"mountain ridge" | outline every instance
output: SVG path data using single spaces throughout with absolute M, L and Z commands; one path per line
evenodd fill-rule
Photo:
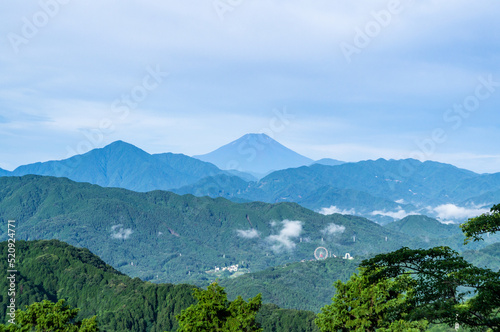
M 404 218 L 385 225 L 387 228 L 407 234 L 414 237 L 420 237 L 430 239 L 436 239 L 449 237 L 454 235 L 461 234 L 462 232 L 458 225 L 450 225 L 441 223 L 437 220 L 424 215 L 411 215 Z
M 476 204 L 483 208 L 487 202 L 500 195 L 500 173 L 482 175 L 447 164 L 429 161 L 423 162 L 413 159 L 395 160 L 380 159 L 348 163 L 332 166 L 316 164 L 272 172 L 257 182 L 240 182 L 222 181 L 214 177 L 204 179 L 194 184 L 174 190 L 180 193 L 191 193 L 201 196 L 207 195 L 212 197 L 221 196 L 233 200 L 258 200 L 271 203 L 284 202 L 296 202 L 310 209 L 320 212 L 324 209 L 343 210 L 383 223 L 402 218 L 409 214 L 430 214 L 430 216 L 438 216 L 438 212 L 431 209 L 448 204 L 454 204 L 463 208 L 476 209 Z M 477 200 L 469 200 L 477 196 Z M 353 203 L 348 207 L 347 202 Z
M 387 229 L 365 218 L 335 214 L 327 216 L 315 213 L 295 203 L 270 204 L 261 202 L 235 203 L 222 198 L 196 197 L 192 195 L 179 196 L 173 193 L 159 190 L 145 193 L 140 193 L 118 188 L 104 188 L 97 185 L 75 182 L 68 179 L 30 175 L 20 177 L 0 177 L 0 221 L 14 220 L 18 222 L 17 233 L 19 240 L 50 239 L 55 238 L 73 245 L 89 248 L 112 266 L 129 275 L 151 280 L 159 276 L 159 281 L 204 283 L 210 280 L 206 271 L 216 266 L 227 266 L 244 262 L 246 268 L 256 271 L 274 265 L 311 258 L 317 246 L 326 246 L 337 254 L 361 255 L 398 249 L 403 243 L 413 242 L 407 235 Z M 0 239 L 6 239 L 6 231 L 0 228 Z
M 0 172 L 0 176 L 21 176 L 27 174 L 66 177 L 75 181 L 92 183 L 107 187 L 119 187 L 140 192 L 156 190 L 168 190 L 183 194 L 191 193 L 197 196 L 222 197 L 238 202 L 253 201 L 263 201 L 268 203 L 295 202 L 315 211 L 329 210 L 355 214 L 374 220 L 382 224 L 401 218 L 409 214 L 429 214 L 432 218 L 440 215 L 434 209 L 441 205 L 453 204 L 462 209 L 483 210 L 500 199 L 500 173 L 480 174 L 451 165 L 430 161 L 422 162 L 414 159 L 390 160 L 383 159 L 349 162 L 331 166 L 315 163 L 298 167 L 279 170 L 266 175 L 259 180 L 247 173 L 220 170 L 216 165 L 181 154 L 168 153 L 150 154 L 124 141 L 116 141 L 104 147 L 60 161 L 52 161 L 21 166 L 10 172 Z M 268 136 L 252 134 L 246 136 L 257 140 Z M 256 150 L 263 145 L 257 141 L 255 146 L 245 146 Z M 458 223 L 460 216 L 452 220 Z M 232 145 L 238 145 L 236 140 Z
M 142 192 L 161 189 L 165 190 L 190 184 L 199 180 L 204 177 L 224 173 L 214 165 L 182 154 L 165 153 L 152 155 L 133 145 L 122 141 L 116 141 L 104 147 L 92 150 L 84 154 L 71 157 L 67 159 L 56 161 L 41 162 L 20 166 L 5 176 L 20 176 L 31 174 L 48 176 L 65 177 L 80 182 L 87 182 L 107 187 L 119 187 Z

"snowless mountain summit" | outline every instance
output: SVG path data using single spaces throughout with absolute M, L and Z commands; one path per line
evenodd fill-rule
M 203 161 L 212 163 L 221 169 L 226 170 L 237 170 L 251 173 L 262 176 L 272 171 L 309 165 L 314 161 L 291 150 L 265 134 L 246 134 L 240 138 L 209 153 L 204 155 L 193 156 Z

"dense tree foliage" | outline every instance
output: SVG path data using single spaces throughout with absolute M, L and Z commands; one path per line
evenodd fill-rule
M 415 283 L 408 275 L 400 276 L 393 279 L 382 279 L 375 283 L 371 282 L 363 269 L 357 274 L 353 274 L 348 282 L 338 281 L 334 284 L 337 290 L 331 304 L 324 306 L 315 321 L 322 331 L 424 331 L 428 324 L 425 320 L 419 321 L 407 321 L 408 314 L 412 311 L 413 287 Z
M 411 249 L 406 247 L 391 253 L 378 255 L 371 259 L 364 261 L 361 265 L 373 274 L 372 282 L 411 274 L 416 282 L 415 291 L 413 318 L 424 317 L 433 322 L 445 323 L 452 327 L 457 322 L 464 326 L 484 328 L 489 328 L 495 331 L 500 331 L 500 272 L 496 272 L 486 268 L 480 268 L 468 262 L 456 252 L 447 247 L 437 247 L 429 249 Z M 492 213 L 469 219 L 462 227 L 467 237 L 479 240 L 481 234 L 498 231 L 498 220 L 499 204 L 490 209 Z
M 245 302 L 240 296 L 230 303 L 227 299 L 227 296 L 223 288 L 215 282 L 208 286 L 207 290 L 194 289 L 194 296 L 199 302 L 182 311 L 182 313 L 176 317 L 179 323 L 179 332 L 208 332 L 227 331 L 258 332 L 262 331 L 255 319 L 257 313 L 261 306 L 261 295 L 259 294 Z
M 496 204 L 491 208 L 489 213 L 485 213 L 479 216 L 470 219 L 465 223 L 461 225 L 461 227 L 466 237 L 466 243 L 472 239 L 475 241 L 479 241 L 483 239 L 483 235 L 486 233 L 494 233 L 500 230 L 500 204 Z
M 317 326 L 314 322 L 316 315 L 313 311 L 308 311 L 289 309 L 280 309 L 276 304 L 264 304 L 256 317 L 257 322 L 260 324 L 265 332 L 277 332 L 281 331 L 292 332 L 320 332 Z
M 392 253 L 379 255 L 361 264 L 371 270 L 384 268 L 375 274 L 376 279 L 392 278 L 403 275 L 413 275 L 417 283 L 415 287 L 415 305 L 414 316 L 424 317 L 433 322 L 445 323 L 451 326 L 457 322 L 472 327 L 477 326 L 498 327 L 500 320 L 497 316 L 500 308 L 500 274 L 491 270 L 477 267 L 467 262 L 456 252 L 446 247 L 438 247 L 430 249 L 415 249 L 403 248 Z
M 95 316 L 80 321 L 76 321 L 76 317 L 78 313 L 79 309 L 73 309 L 65 304 L 65 300 L 60 300 L 56 303 L 46 300 L 40 302 L 36 302 L 26 307 L 26 310 L 17 310 L 15 317 L 15 324 L 4 325 L 0 325 L 0 331 L 16 332 L 29 331 L 50 331 L 73 332 L 95 332 L 99 331 L 98 325 Z

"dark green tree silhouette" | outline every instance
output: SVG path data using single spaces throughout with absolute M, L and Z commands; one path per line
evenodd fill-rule
M 466 222 L 460 226 L 466 237 L 466 244 L 472 239 L 475 241 L 479 241 L 483 239 L 482 235 L 486 233 L 494 233 L 500 230 L 500 203 L 492 207 L 489 212 L 473 218 L 471 218 Z
M 457 323 L 470 328 L 489 328 L 494 331 L 500 331 L 500 272 L 495 272 L 489 269 L 477 267 L 467 262 L 455 251 L 447 247 L 436 247 L 428 249 L 418 249 L 402 248 L 394 252 L 378 255 L 371 259 L 363 261 L 361 265 L 374 274 L 370 277 L 372 282 L 407 275 L 411 275 L 416 282 L 414 303 L 415 309 L 412 314 L 412 318 L 425 317 L 433 323 L 443 323 L 453 326 Z M 471 219 L 461 226 L 468 240 L 472 239 L 476 241 L 482 239 L 481 235 L 489 232 L 494 233 L 500 230 L 500 205 L 496 205 L 491 208 L 491 212 Z

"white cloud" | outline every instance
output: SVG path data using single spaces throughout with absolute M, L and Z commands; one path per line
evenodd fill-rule
M 267 237 L 267 240 L 272 243 L 274 243 L 271 248 L 275 251 L 280 251 L 284 249 L 289 250 L 294 248 L 296 244 L 291 239 L 296 238 L 302 233 L 302 221 L 298 221 L 282 220 L 283 227 L 279 234 L 275 235 L 271 235 Z
M 378 211 L 374 211 L 370 214 L 376 216 L 377 215 L 390 217 L 394 219 L 402 219 L 408 216 L 409 215 L 415 215 L 418 213 L 412 212 L 406 212 L 404 209 L 400 208 L 396 211 Z
M 440 220 L 441 223 L 444 224 L 448 225 L 453 224 L 455 224 L 455 222 L 451 220 Z
M 237 233 L 239 237 L 250 239 L 254 238 L 259 237 L 259 233 L 258 231 L 254 229 L 249 229 L 251 230 L 236 230 Z
M 398 199 L 400 200 L 396 200 L 395 203 L 401 204 L 405 204 L 405 200 L 403 199 Z
M 445 204 L 432 208 L 427 208 L 429 209 L 437 214 L 437 217 L 442 220 L 459 219 L 464 220 L 487 212 L 490 210 L 487 208 L 480 208 L 472 207 L 470 208 L 462 207 L 452 204 Z
M 344 209 L 337 208 L 337 207 L 332 205 L 328 208 L 322 208 L 319 212 L 320 214 L 327 215 L 335 214 L 336 213 L 341 214 L 345 214 L 354 215 L 355 213 L 355 209 L 353 208 L 348 210 Z
M 111 237 L 114 239 L 124 239 L 122 240 L 128 239 L 133 232 L 133 230 L 129 228 L 125 228 L 121 227 L 124 225 L 120 224 L 117 224 L 119 225 L 113 225 L 111 228 Z
M 323 233 L 329 235 L 333 235 L 338 233 L 340 234 L 344 232 L 345 230 L 345 226 L 341 225 L 337 225 L 334 223 L 330 223 L 326 228 L 321 231 Z

